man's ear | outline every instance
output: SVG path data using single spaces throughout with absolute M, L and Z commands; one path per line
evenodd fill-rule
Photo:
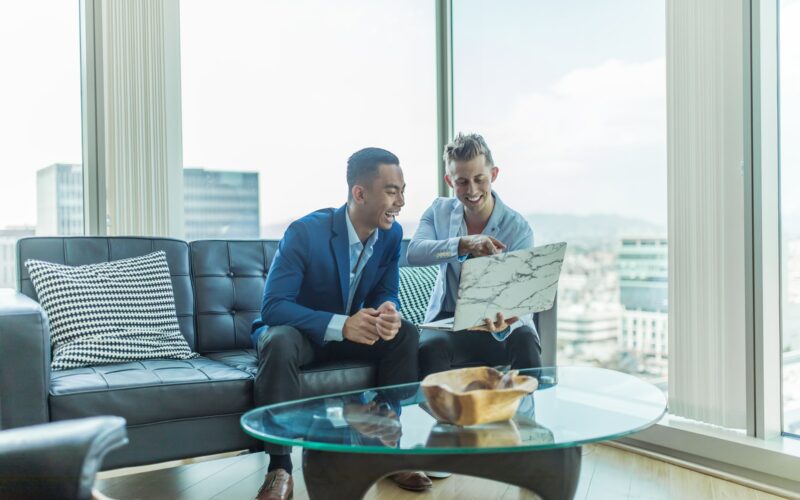
M 499 168 L 497 166 L 493 166 L 491 169 L 491 182 L 493 182 L 495 181 L 497 177 L 499 172 Z
M 364 203 L 365 190 L 363 186 L 356 184 L 358 185 L 354 185 L 351 191 L 352 199 L 357 203 Z
M 449 174 L 445 174 L 445 177 L 444 177 L 447 184 L 451 189 L 455 189 L 454 188 L 453 182 Z

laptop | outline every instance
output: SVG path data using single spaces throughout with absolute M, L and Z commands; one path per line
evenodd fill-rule
M 420 329 L 427 329 L 445 331 L 458 331 L 484 325 L 484 318 L 496 319 L 496 313 L 502 313 L 506 318 L 544 311 L 552 308 L 558 286 L 558 282 L 567 244 L 562 242 L 542 246 L 470 259 L 463 262 L 455 310 L 454 317 L 419 325 Z

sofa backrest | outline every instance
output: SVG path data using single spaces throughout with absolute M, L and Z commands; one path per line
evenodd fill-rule
M 190 243 L 191 263 L 196 304 L 197 336 L 197 351 L 201 353 L 234 349 L 252 349 L 250 336 L 252 322 L 260 316 L 264 286 L 269 269 L 278 247 L 278 240 L 197 240 Z M 401 265 L 406 265 L 405 256 L 407 241 L 403 241 L 401 249 Z
M 190 243 L 190 247 L 197 317 L 198 352 L 205 352 L 252 348 L 250 337 L 252 323 L 260 314 L 263 291 L 268 270 L 277 249 L 278 240 L 198 240 Z
M 165 251 L 170 271 L 178 320 L 181 332 L 192 349 L 196 348 L 194 295 L 192 290 L 188 243 L 182 240 L 162 238 L 122 237 L 32 237 L 20 239 L 17 243 L 17 264 L 18 288 L 20 292 L 38 301 L 38 297 L 23 262 L 29 259 L 35 259 L 73 266 L 98 263 L 140 256 L 159 250 Z

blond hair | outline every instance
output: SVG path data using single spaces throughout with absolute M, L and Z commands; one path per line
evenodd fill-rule
M 449 170 L 452 161 L 469 161 L 481 155 L 485 156 L 487 166 L 492 167 L 494 163 L 491 152 L 486 142 L 482 136 L 476 133 L 460 133 L 449 143 L 445 146 L 443 158 Z

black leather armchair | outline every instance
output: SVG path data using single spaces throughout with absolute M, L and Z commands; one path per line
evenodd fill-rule
M 107 452 L 128 443 L 124 419 L 117 417 L 93 417 L 17 428 L 0 432 L 0 498 L 12 500 L 19 499 L 41 499 L 82 500 L 92 498 L 92 488 L 103 459 Z

